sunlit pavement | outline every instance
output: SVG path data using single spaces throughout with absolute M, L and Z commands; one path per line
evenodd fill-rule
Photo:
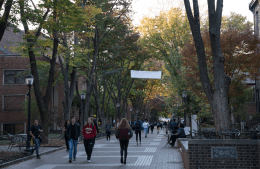
M 147 138 L 144 137 L 144 133 L 142 131 L 142 140 L 141 145 L 136 143 L 136 139 L 134 135 L 129 144 L 128 151 L 127 164 L 125 165 L 120 163 L 120 149 L 119 142 L 116 142 L 115 136 L 112 136 L 110 142 L 106 142 L 106 138 L 97 140 L 93 151 L 91 159 L 91 163 L 87 163 L 87 159 L 83 144 L 78 144 L 78 150 L 76 160 L 71 163 L 69 163 L 68 153 L 64 149 L 47 155 L 43 155 L 41 159 L 36 159 L 36 158 L 7 167 L 7 168 L 12 169 L 35 169 L 67 169 L 77 167 L 77 169 L 86 168 L 90 169 L 103 168 L 131 168 L 135 169 L 138 168 L 157 169 L 161 168 L 166 169 L 183 169 L 183 165 L 181 157 L 177 149 L 172 147 L 168 145 L 164 147 L 168 139 L 164 136 L 165 132 L 161 130 L 159 134 L 157 134 L 156 128 L 153 134 L 149 133 Z

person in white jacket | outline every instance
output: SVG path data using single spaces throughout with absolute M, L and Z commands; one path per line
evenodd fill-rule
M 146 118 L 145 121 L 143 124 L 144 131 L 145 133 L 145 137 L 147 137 L 147 133 L 149 126 L 148 120 Z

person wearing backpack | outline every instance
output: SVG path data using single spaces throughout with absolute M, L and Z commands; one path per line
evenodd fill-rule
M 138 136 L 139 134 L 140 145 L 141 143 L 141 136 L 142 124 L 140 120 L 139 119 L 138 117 L 136 122 L 134 122 L 134 125 L 136 137 L 137 146 L 138 144 Z
M 120 158 L 121 163 L 122 163 L 126 164 L 127 152 L 129 141 L 130 137 L 131 139 L 133 135 L 133 133 L 129 124 L 127 120 L 128 119 L 123 118 L 120 123 L 118 127 L 118 130 L 116 132 L 116 138 L 118 138 L 120 142 L 120 150 L 121 160 Z M 124 153 L 124 157 L 123 155 Z
M 93 151 L 93 147 L 95 142 L 95 138 L 97 134 L 96 126 L 95 126 L 92 118 L 90 117 L 89 117 L 86 123 L 83 128 L 82 133 L 84 136 L 84 145 L 87 156 L 87 161 L 88 163 L 92 162 L 90 161 L 92 152 Z

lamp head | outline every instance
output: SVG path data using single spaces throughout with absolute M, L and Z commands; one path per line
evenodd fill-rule
M 34 77 L 31 75 L 27 75 L 26 78 L 26 83 L 28 86 L 32 86 L 33 85 Z
M 182 93 L 183 100 L 184 99 L 188 98 L 187 97 L 187 91 L 185 89 Z
M 85 98 L 85 93 L 81 93 L 81 99 L 84 100 Z

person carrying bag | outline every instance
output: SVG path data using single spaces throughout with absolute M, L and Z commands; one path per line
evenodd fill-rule
M 122 164 L 126 164 L 127 152 L 129 141 L 130 138 L 132 138 L 133 134 L 132 130 L 127 120 L 128 119 L 123 118 L 120 123 L 116 132 L 116 138 L 118 138 L 120 142 L 120 152 L 121 158 L 120 160 Z M 124 158 L 123 156 L 124 153 Z

